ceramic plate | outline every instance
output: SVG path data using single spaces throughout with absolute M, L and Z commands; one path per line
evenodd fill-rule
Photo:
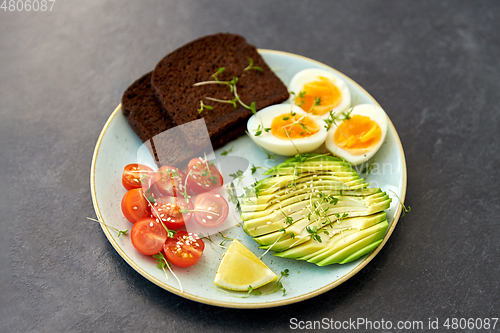
M 258 308 L 273 307 L 298 302 L 323 293 L 341 284 L 366 266 L 387 242 L 395 227 L 401 212 L 401 206 L 395 194 L 404 201 L 406 190 L 406 166 L 402 146 L 395 128 L 389 119 L 388 131 L 384 144 L 375 156 L 376 166 L 368 175 L 359 174 L 370 182 L 372 187 L 379 187 L 393 199 L 390 207 L 387 211 L 387 218 L 390 225 L 382 243 L 370 254 L 348 264 L 319 267 L 314 264 L 295 260 L 275 257 L 269 252 L 262 260 L 277 274 L 288 268 L 290 273 L 283 281 L 286 291 L 285 296 L 280 292 L 262 296 L 253 296 L 246 298 L 237 297 L 234 293 L 229 293 L 215 286 L 212 281 L 224 249 L 206 242 L 206 249 L 199 263 L 190 268 L 174 268 L 183 288 L 182 293 L 176 280 L 172 276 L 167 280 L 162 270 L 157 268 L 153 258 L 139 254 L 132 246 L 128 235 L 117 236 L 116 232 L 103 225 L 102 228 L 108 240 L 124 260 L 140 274 L 158 286 L 178 295 L 198 302 L 231 308 Z M 121 199 L 126 192 L 121 183 L 121 177 L 124 166 L 137 161 L 137 152 L 142 143 L 130 127 L 119 105 L 110 116 L 101 133 L 96 145 L 91 168 L 91 192 L 97 217 L 108 225 L 121 229 L 130 229 L 132 225 L 123 217 L 120 207 Z M 351 92 L 353 100 L 357 97 L 357 104 L 365 103 L 378 104 L 363 88 L 346 76 L 332 68 L 313 60 L 289 53 L 269 50 L 258 50 L 264 59 L 287 86 L 293 75 L 302 69 L 311 68 L 321 68 L 332 71 L 344 78 Z M 253 165 L 269 167 L 285 159 L 267 160 L 264 152 L 257 147 L 248 137 L 245 136 L 231 142 L 215 152 L 218 158 L 222 152 L 232 147 L 231 156 L 244 156 Z M 241 227 L 235 226 L 223 232 L 226 236 L 238 238 L 253 252 L 258 255 L 264 253 L 251 238 L 244 233 Z M 214 242 L 219 243 L 224 239 L 214 235 Z M 262 177 L 260 173 L 255 173 L 256 178 Z M 368 283 L 364 288 L 371 288 Z

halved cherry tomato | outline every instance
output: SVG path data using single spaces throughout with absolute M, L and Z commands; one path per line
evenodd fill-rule
M 134 223 L 138 220 L 150 216 L 150 211 L 148 202 L 144 196 L 141 188 L 136 188 L 128 191 L 123 197 L 121 203 L 121 208 L 122 212 L 126 219 L 132 223 Z
M 200 194 L 196 197 L 194 205 L 194 217 L 197 223 L 203 226 L 208 227 L 214 227 L 218 226 L 223 223 L 226 219 L 228 215 L 229 211 L 229 206 L 227 202 L 219 193 L 209 192 L 204 193 Z
M 171 196 L 163 196 L 156 199 L 156 201 L 151 209 L 151 213 L 153 218 L 160 218 L 167 228 L 172 229 L 176 229 L 184 226 L 187 221 L 191 218 L 193 208 L 193 204 L 190 202 L 186 203 L 183 197 L 180 198 Z M 182 213 L 181 210 L 188 210 L 188 212 Z
M 198 194 L 209 191 L 215 190 L 223 185 L 223 179 L 219 171 L 215 165 L 211 162 L 207 160 L 200 158 L 193 158 L 189 163 L 187 169 L 187 180 L 188 188 L 195 193 Z
M 131 240 L 134 247 L 141 253 L 147 255 L 153 255 L 159 253 L 162 249 L 167 239 L 167 232 L 163 226 L 156 219 L 147 217 L 139 220 L 133 225 L 131 232 Z
M 199 261 L 204 249 L 204 242 L 197 235 L 183 231 L 178 231 L 173 238 L 168 238 L 163 247 L 163 249 L 168 261 L 179 267 L 190 267 Z
M 149 167 L 141 164 L 134 163 L 132 164 L 128 164 L 124 169 L 122 176 L 122 183 L 125 188 L 129 190 L 136 188 L 140 188 L 147 182 L 150 177 L 154 175 L 154 171 Z M 142 181 L 140 180 L 144 180 L 144 184 Z
M 185 173 L 177 168 L 169 166 L 163 166 L 157 170 L 157 174 L 156 183 L 156 187 L 162 195 L 177 196 L 181 196 L 184 189 Z

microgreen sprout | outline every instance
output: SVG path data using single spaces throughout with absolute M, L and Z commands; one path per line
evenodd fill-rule
M 272 159 L 276 158 L 277 154 L 271 154 L 265 150 L 260 146 L 258 145 L 259 148 L 265 153 L 266 153 L 267 157 L 267 159 Z
M 289 270 L 287 269 L 283 270 L 285 271 L 281 271 L 280 276 L 276 283 L 276 287 L 268 294 L 271 294 L 280 291 L 284 292 L 283 293 L 283 296 L 285 296 L 286 292 L 286 290 L 283 285 L 282 280 L 284 277 L 288 277 L 289 275 Z
M 177 232 L 173 230 L 168 229 L 166 225 L 163 222 L 158 211 L 156 209 L 154 205 L 148 200 L 147 200 L 149 205 L 151 206 L 151 208 L 152 212 L 156 215 L 156 219 L 163 227 L 166 231 L 167 233 L 167 237 L 171 238 L 175 237 L 174 236 Z M 143 195 L 147 198 L 145 194 L 143 192 Z
M 232 146 L 230 149 L 226 150 L 225 150 L 220 154 L 223 156 L 225 156 L 232 151 L 234 147 Z
M 309 110 L 310 111 L 306 111 L 309 113 L 316 114 L 313 111 L 313 110 L 316 106 L 320 106 L 322 101 L 321 102 L 321 97 L 314 97 L 314 102 L 311 106 Z
M 322 243 L 322 240 L 320 236 L 321 233 L 326 233 L 324 234 L 329 235 L 329 232 L 325 229 L 318 229 L 317 226 L 313 226 L 311 227 L 307 226 L 306 229 L 307 232 L 310 233 L 312 238 L 320 243 Z
M 296 98 L 300 98 L 300 100 L 301 100 L 299 104 L 296 105 L 300 107 L 305 103 L 305 99 L 306 91 L 301 91 Z
M 409 206 L 405 206 L 403 202 L 402 202 L 400 198 L 394 191 L 390 190 L 388 191 L 390 191 L 396 196 L 402 208 L 402 212 L 401 217 L 404 217 L 406 214 L 407 213 L 411 212 L 411 207 Z
M 213 184 L 217 184 L 217 177 L 212 175 L 210 171 L 210 166 L 214 165 L 213 164 L 212 162 L 208 162 L 206 155 L 205 153 L 204 158 L 205 156 L 204 160 L 203 160 L 206 166 L 203 171 L 201 175 L 203 177 L 207 176 L 208 175 L 210 179 Z
M 189 200 L 191 197 L 192 196 L 187 193 L 187 182 L 190 175 L 192 171 L 193 170 L 190 170 L 185 179 L 184 189 L 182 193 L 182 194 L 184 198 L 186 203 L 189 203 Z
M 244 294 L 246 295 L 241 298 L 247 298 L 247 297 L 260 295 L 262 294 L 259 290 L 255 290 L 251 285 L 249 285 L 247 294 Z
M 225 247 L 223 246 L 226 241 L 231 240 L 233 239 L 223 235 L 220 231 L 218 232 L 219 234 L 223 239 L 219 245 L 222 247 Z
M 201 233 L 198 234 L 198 235 L 202 240 L 205 239 L 209 241 L 212 244 L 225 249 L 228 247 L 222 245 L 225 241 L 225 240 L 223 241 L 219 244 L 215 243 L 209 235 L 205 236 Z M 226 237 L 221 234 L 224 238 L 228 238 Z M 229 237 L 228 239 L 230 239 Z
M 281 291 L 285 297 L 286 291 L 286 290 L 283 285 L 282 280 L 284 277 L 288 277 L 289 275 L 289 271 L 290 270 L 286 269 L 283 271 L 281 271 L 280 276 L 276 283 L 275 287 L 270 291 L 264 294 L 264 295 L 268 295 Z M 252 296 L 256 296 L 263 295 L 261 291 L 255 289 L 250 285 L 249 284 L 248 291 L 242 298 L 246 298 Z
M 234 183 L 230 183 L 228 186 L 227 190 L 228 196 L 229 201 L 235 205 L 237 209 L 240 213 L 241 215 L 241 205 L 237 195 L 236 194 Z
M 258 166 L 254 166 L 256 165 L 252 164 L 251 171 L 252 176 L 257 170 L 258 169 L 263 169 L 265 168 Z
M 209 110 L 213 110 L 213 107 L 208 105 L 206 105 L 203 103 L 204 102 L 200 100 L 200 108 L 198 110 L 199 114 L 200 113 L 205 109 Z
M 195 83 L 193 86 L 200 86 L 210 84 L 221 84 L 229 86 L 230 92 L 234 94 L 235 99 L 227 100 L 210 97 L 205 97 L 205 99 L 216 102 L 232 104 L 235 109 L 238 103 L 245 108 L 251 110 L 254 115 L 256 112 L 256 104 L 254 100 L 249 106 L 242 101 L 237 92 L 237 85 L 239 78 L 234 76 L 233 79 L 229 81 L 220 81 L 217 76 L 218 74 L 222 73 L 225 69 L 224 67 L 220 67 L 217 72 L 210 76 L 215 80 L 211 81 L 204 81 Z M 256 69 L 261 67 L 252 66 L 251 69 Z M 199 108 L 198 110 L 200 114 L 203 110 L 203 107 L 200 112 Z M 253 61 L 250 62 L 253 64 Z
M 234 179 L 232 180 L 237 180 L 238 185 L 241 185 L 242 181 L 244 177 L 243 175 L 243 171 L 242 170 L 238 170 L 234 173 L 229 175 L 230 176 Z
M 155 203 L 156 201 L 154 197 L 151 193 L 151 189 L 150 187 L 145 191 L 144 195 L 145 194 L 147 200 L 151 203 Z
M 117 237 L 121 237 L 120 236 L 128 233 L 128 229 L 124 230 L 120 230 L 105 223 L 99 220 L 88 217 L 87 218 L 87 219 L 101 224 L 117 232 Z
M 190 210 L 186 208 L 184 208 L 179 211 L 183 214 L 186 214 L 190 212 L 202 212 L 212 214 L 218 216 L 220 216 L 221 215 L 213 211 L 197 209 Z
M 169 279 L 168 275 L 165 269 L 166 266 L 172 274 L 176 279 L 179 285 L 181 293 L 183 293 L 183 290 L 182 285 L 180 281 L 174 272 L 172 271 L 170 263 L 168 262 L 164 256 L 161 251 L 159 253 L 152 256 L 156 260 L 157 264 L 157 267 L 163 270 L 167 280 Z
M 372 169 L 374 168 L 375 164 L 375 158 L 370 164 L 361 171 L 362 173 L 369 174 Z
M 245 71 L 254 70 L 261 71 L 262 73 L 263 69 L 262 68 L 258 66 L 254 66 L 254 62 L 252 58 L 249 57 L 248 60 L 249 58 L 249 65 L 243 70 Z
M 351 118 L 351 114 L 357 102 L 357 96 L 350 110 L 346 112 L 346 111 L 342 112 L 342 114 L 338 116 L 334 114 L 333 110 L 329 110 L 329 116 L 326 120 L 325 118 L 324 120 L 326 124 L 325 127 L 327 131 L 332 127 L 330 126 L 335 125 L 338 129 L 337 121 L 343 121 L 347 120 Z M 339 129 L 343 135 L 347 138 L 349 138 L 348 134 L 347 136 L 339 127 Z
M 263 130 L 266 132 L 268 132 L 272 129 L 270 128 L 264 128 L 263 126 L 259 125 L 258 126 L 254 135 L 256 136 L 260 136 L 261 135 Z
M 289 225 L 293 224 L 293 218 L 287 215 L 283 212 L 281 208 L 280 209 L 281 213 L 284 215 L 285 219 L 285 223 Z
M 217 76 L 223 72 L 224 72 L 225 68 L 226 67 L 221 67 L 217 70 L 218 71 L 211 75 L 211 76 L 215 81 L 219 81 L 219 80 Z

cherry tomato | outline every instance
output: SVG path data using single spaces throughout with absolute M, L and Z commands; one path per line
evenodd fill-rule
M 184 189 L 185 173 L 177 168 L 169 166 L 163 166 L 157 170 L 157 174 L 156 183 L 156 187 L 160 193 L 164 195 L 175 196 L 181 196 Z
M 156 201 L 151 209 L 152 217 L 155 218 L 160 218 L 167 228 L 172 229 L 176 229 L 185 225 L 185 224 L 191 217 L 193 208 L 193 204 L 190 202 L 186 203 L 183 197 L 163 196 L 156 199 Z M 188 212 L 182 213 L 181 210 L 188 210 Z
M 135 163 L 133 164 L 128 164 L 124 169 L 122 176 L 122 183 L 126 190 L 130 190 L 136 188 L 142 188 L 143 184 L 141 180 L 147 181 L 153 174 L 154 176 L 154 171 L 149 167 L 145 165 Z
M 143 192 L 141 188 L 136 188 L 128 191 L 123 197 L 121 203 L 121 208 L 122 212 L 126 219 L 132 223 L 134 223 L 138 220 L 150 216 L 149 204 L 145 197 L 143 196 Z
M 165 255 L 168 261 L 179 267 L 190 267 L 199 261 L 204 249 L 204 243 L 197 235 L 183 231 L 178 231 L 173 238 L 168 238 L 163 247 Z
M 215 190 L 223 185 L 223 179 L 218 169 L 213 163 L 201 158 L 193 158 L 189 163 L 187 169 L 188 178 L 187 179 L 188 188 L 195 193 L 198 194 L 209 191 Z
M 197 196 L 194 203 L 194 217 L 197 223 L 203 226 L 208 227 L 214 227 L 218 226 L 223 223 L 226 219 L 228 215 L 229 211 L 229 206 L 227 202 L 219 193 L 209 192 L 205 192 Z
M 131 241 L 136 250 L 145 255 L 153 255 L 159 253 L 162 249 L 167 239 L 167 232 L 163 226 L 155 219 L 149 217 L 138 220 L 133 226 L 131 230 Z

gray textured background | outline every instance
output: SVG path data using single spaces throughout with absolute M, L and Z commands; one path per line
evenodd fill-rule
M 170 1 L 57 0 L 51 12 L 0 12 L 0 160 L 2 172 L 0 250 L 0 332 L 134 332 L 199 330 L 286 331 L 291 316 L 304 320 L 364 318 L 371 320 L 424 320 L 433 317 L 499 317 L 499 177 L 500 2 L 494 1 Z M 402 219 L 380 254 L 356 276 L 331 291 L 308 301 L 275 309 L 257 310 L 232 310 L 195 303 L 158 288 L 130 268 L 112 248 L 98 225 L 84 219 L 94 215 L 89 186 L 90 164 L 97 137 L 128 84 L 152 68 L 167 53 L 193 39 L 213 32 L 238 32 L 259 48 L 282 50 L 310 57 L 336 68 L 358 82 L 384 107 L 399 133 L 405 151 L 408 169 L 407 202 L 413 211 Z

